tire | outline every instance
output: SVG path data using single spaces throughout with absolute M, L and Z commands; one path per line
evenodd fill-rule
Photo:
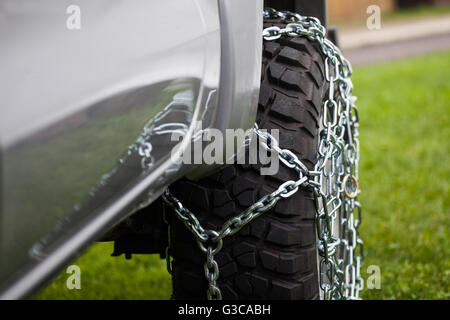
M 234 235 L 224 239 L 223 248 L 215 258 L 219 265 L 220 275 L 217 283 L 222 292 L 223 299 L 319 299 L 314 197 L 311 191 L 301 189 L 290 198 L 280 200 L 276 206 L 250 223 Z M 317 45 L 304 38 L 282 38 L 276 41 L 264 41 L 261 83 L 257 120 L 260 128 L 280 130 L 280 147 L 289 149 L 297 155 L 309 169 L 313 169 L 318 153 L 318 134 L 322 100 L 325 90 L 323 58 Z M 298 176 L 290 169 L 281 164 L 278 174 L 264 177 L 259 174 L 260 165 L 235 165 L 227 167 L 199 181 L 180 180 L 171 186 L 171 191 L 190 209 L 195 213 L 205 228 L 218 230 L 226 220 L 240 213 L 264 195 L 276 190 L 280 184 L 288 180 L 297 180 Z M 200 251 L 193 235 L 173 214 L 171 220 L 173 298 L 178 299 L 205 299 L 207 287 L 203 266 L 206 255 Z M 273 25 L 284 26 L 275 20 L 265 23 L 265 27 Z

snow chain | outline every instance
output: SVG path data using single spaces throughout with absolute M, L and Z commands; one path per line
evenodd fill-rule
M 326 31 L 318 19 L 288 12 L 280 12 L 273 9 L 265 9 L 263 13 L 264 19 L 278 19 L 288 24 L 283 28 L 273 26 L 264 29 L 262 34 L 264 41 L 270 41 L 285 37 L 305 37 L 319 44 L 324 55 L 325 77 L 329 85 L 328 95 L 323 103 L 323 115 L 319 143 L 318 160 L 312 172 L 289 150 L 280 148 L 276 139 L 269 133 L 261 131 L 255 123 L 254 129 L 263 147 L 271 152 L 276 152 L 283 164 L 299 173 L 299 180 L 285 182 L 274 192 L 263 197 L 239 215 L 228 220 L 219 231 L 204 229 L 195 215 L 188 209 L 167 189 L 163 195 L 164 201 L 173 208 L 177 216 L 195 236 L 199 247 L 207 255 L 204 267 L 205 276 L 208 282 L 207 298 L 211 300 L 222 298 L 217 282 L 219 270 L 215 257 L 222 247 L 223 239 L 238 232 L 241 228 L 271 208 L 281 199 L 290 197 L 301 188 L 308 188 L 314 192 L 319 259 L 319 282 L 322 299 L 359 299 L 359 293 L 363 288 L 363 281 L 360 275 L 360 265 L 363 258 L 363 243 L 359 236 L 359 228 L 361 221 L 361 206 L 356 198 L 359 192 L 358 183 L 359 144 L 358 137 L 358 110 L 354 103 L 356 98 L 352 96 L 353 85 L 350 79 L 352 71 L 349 61 L 344 58 L 338 48 L 329 40 L 325 38 Z

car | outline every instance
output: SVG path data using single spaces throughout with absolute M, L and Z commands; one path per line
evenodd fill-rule
M 316 240 L 316 214 L 314 191 L 296 192 L 300 184 L 287 185 L 285 181 L 298 180 L 298 173 L 283 165 L 272 175 L 260 175 L 261 160 L 251 163 L 226 162 L 247 153 L 256 120 L 259 136 L 265 138 L 267 148 L 273 147 L 275 131 L 279 132 L 279 147 L 292 156 L 283 162 L 301 160 L 306 171 L 313 171 L 318 157 L 323 103 L 327 86 L 327 65 L 319 44 L 303 36 L 262 42 L 262 28 L 287 26 L 287 21 L 269 15 L 263 22 L 263 5 L 281 6 L 275 2 L 256 0 L 192 0 L 111 2 L 107 1 L 62 1 L 0 0 L 1 79 L 0 154 L 0 299 L 18 299 L 30 296 L 95 241 L 114 241 L 113 256 L 158 253 L 167 260 L 173 279 L 174 298 L 281 299 L 312 299 L 321 298 L 320 263 Z M 266 215 L 257 218 L 262 212 L 226 224 L 231 219 L 276 190 L 280 184 L 285 187 L 279 193 L 287 196 L 276 205 L 274 200 Z M 294 8 L 292 0 L 288 9 L 319 12 L 324 20 L 324 0 L 308 6 L 307 1 L 297 1 L 301 8 Z M 203 160 L 209 142 L 232 151 L 227 156 L 214 154 L 216 161 Z M 217 137 L 231 131 L 231 138 L 220 141 Z M 224 223 L 228 226 L 223 234 L 218 232 Z M 264 128 L 274 135 L 261 133 Z

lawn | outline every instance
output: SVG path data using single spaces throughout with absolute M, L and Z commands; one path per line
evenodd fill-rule
M 450 299 L 449 195 L 450 167 L 449 161 L 450 147 L 450 53 L 440 53 L 396 62 L 355 69 L 353 80 L 360 110 L 361 138 L 360 183 L 363 189 L 360 198 L 363 205 L 363 223 L 360 230 L 365 243 L 366 258 L 362 267 L 362 276 L 367 279 L 367 266 L 378 265 L 381 270 L 381 290 L 364 290 L 362 296 L 367 299 Z M 81 267 L 82 290 L 67 290 L 65 284 L 68 275 L 64 271 L 46 288 L 36 295 L 35 299 L 169 299 L 171 291 L 170 277 L 165 269 L 165 262 L 156 256 L 134 256 L 132 260 L 109 257 L 113 246 L 109 243 L 100 243 L 92 246 L 83 256 L 73 263 Z
M 382 273 L 381 290 L 366 290 L 362 296 L 367 299 L 450 299 L 449 196 L 450 172 L 450 73 L 450 53 L 441 53 L 403 61 L 356 69 L 354 77 L 355 93 L 358 97 L 361 119 L 361 155 L 360 180 L 363 190 L 360 198 L 364 207 L 364 219 L 361 232 L 365 240 L 367 258 L 363 267 L 373 264 L 379 265 Z

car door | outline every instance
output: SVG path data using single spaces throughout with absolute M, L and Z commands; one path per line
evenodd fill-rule
M 174 144 L 169 138 L 170 131 L 181 130 L 189 136 L 193 120 L 202 117 L 208 123 L 207 105 L 212 110 L 216 109 L 220 69 L 220 27 L 217 1 L 204 0 L 182 0 L 160 1 L 137 0 L 127 1 L 90 0 L 68 1 L 0 0 L 0 7 L 0 97 L 1 105 L 0 128 L 1 154 L 0 281 L 7 290 L 3 297 L 20 297 L 46 279 L 51 272 L 60 268 L 67 259 L 78 254 L 84 245 L 98 236 L 99 231 L 120 220 L 135 207 L 143 204 L 135 202 L 145 191 L 148 199 L 156 197 L 163 186 L 183 173 L 167 161 Z M 149 192 L 148 185 L 155 185 Z

